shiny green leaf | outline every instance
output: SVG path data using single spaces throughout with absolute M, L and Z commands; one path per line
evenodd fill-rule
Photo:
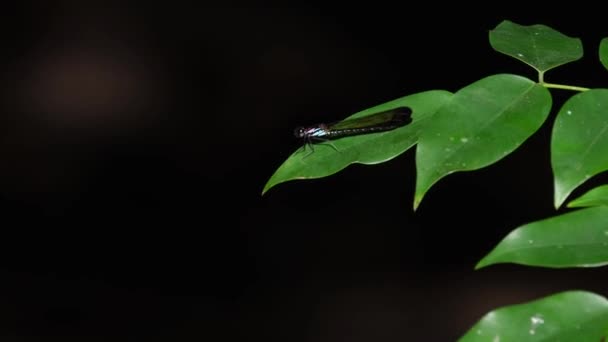
M 604 340 L 608 326 L 608 301 L 603 297 L 593 293 L 584 291 L 566 291 L 532 301 L 503 307 L 490 312 L 485 315 L 460 338 L 457 342 L 512 342 L 535 341 L 568 342 L 581 341 L 599 342 Z
M 608 264 L 608 207 L 598 206 L 578 210 L 527 224 L 519 227 L 510 233 L 487 255 L 477 264 L 476 269 L 499 263 L 509 263 L 552 268 L 581 267 L 596 267 Z
M 505 20 L 498 25 L 495 29 L 491 30 L 489 36 L 491 45 L 495 50 L 515 58 L 533 67 L 541 73 L 561 65 L 580 59 L 583 55 L 583 49 L 581 40 L 577 38 L 571 38 L 551 28 L 544 25 L 538 25 L 524 26 Z
M 440 179 L 454 172 L 474 170 L 487 166 L 500 160 L 516 149 L 529 137 L 536 132 L 546 119 L 551 108 L 551 96 L 547 89 L 528 79 L 517 75 L 501 74 L 487 77 L 459 90 L 433 117 L 432 121 L 422 132 L 417 148 L 416 158 L 417 174 L 414 208 L 417 208 L 426 192 Z
M 413 111 L 412 117 L 413 121 L 409 124 L 391 131 L 342 138 L 330 142 L 338 151 L 325 144 L 317 144 L 314 149 L 314 153 L 304 152 L 300 149 L 296 150 L 275 172 L 268 181 L 263 190 L 262 195 L 277 184 L 296 179 L 309 179 L 325 177 L 338 172 L 353 163 L 374 164 L 385 162 L 401 154 L 413 146 L 418 140 L 420 132 L 429 121 L 428 119 L 453 95 L 449 92 L 440 90 L 433 90 L 403 97 L 368 109 L 355 114 L 345 119 L 360 117 L 402 106 L 409 106 Z
M 607 70 L 608 68 L 608 38 L 603 38 L 600 43 L 599 50 L 599 57 L 602 64 Z
M 603 185 L 590 190 L 581 196 L 575 199 L 568 203 L 567 207 L 573 208 L 578 207 L 604 206 L 608 206 L 608 185 Z
M 554 177 L 554 204 L 556 208 L 560 207 L 573 190 L 590 178 L 608 169 L 608 89 L 593 89 L 573 96 L 564 103 L 556 118 L 553 128 L 551 146 L 551 160 Z

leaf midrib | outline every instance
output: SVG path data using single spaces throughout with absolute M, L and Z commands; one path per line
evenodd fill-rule
M 514 104 L 518 102 L 529 93 L 532 89 L 536 87 L 537 83 L 532 83 L 531 86 L 510 102 L 501 110 L 489 120 L 482 125 L 479 130 L 476 130 L 476 133 L 482 132 L 486 131 L 488 127 L 505 113 L 506 111 L 514 106 Z M 449 160 L 459 151 L 467 145 L 465 144 L 459 144 L 452 149 L 451 153 L 446 154 L 445 153 L 446 157 L 440 160 L 436 165 L 444 165 L 445 161 Z M 451 168 L 453 172 L 459 169 Z M 475 134 L 478 136 L 480 134 Z

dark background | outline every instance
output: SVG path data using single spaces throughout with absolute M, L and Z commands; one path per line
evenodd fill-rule
M 325 341 L 454 341 L 489 310 L 578 287 L 608 295 L 603 269 L 550 270 L 503 264 L 474 272 L 474 264 L 516 226 L 553 215 L 548 123 L 521 148 L 495 165 L 473 172 L 450 175 L 432 188 L 415 214 L 412 209 L 415 179 L 414 148 L 391 162 L 373 166 L 354 165 L 326 179 L 283 183 L 261 196 L 262 187 L 278 166 L 300 143 L 291 136 L 294 126 L 337 119 L 401 96 L 432 89 L 456 90 L 483 77 L 506 71 L 536 78 L 534 70 L 490 49 L 487 32 L 506 19 L 525 25 L 541 23 L 584 41 L 585 60 L 547 73 L 546 81 L 593 87 L 605 86 L 607 74 L 596 59 L 599 40 L 608 35 L 606 20 L 593 19 L 599 8 L 537 10 L 511 5 L 487 5 L 395 4 L 335 5 L 314 2 L 289 6 L 232 4 L 221 8 L 181 2 L 152 4 L 98 1 L 25 2 L 3 8 L 0 137 L 0 243 L 0 335 L 3 341 L 43 341 L 55 336 L 65 341 L 199 341 L 212 340 Z M 555 109 L 572 93 L 553 91 Z M 575 194 L 602 180 L 598 177 Z

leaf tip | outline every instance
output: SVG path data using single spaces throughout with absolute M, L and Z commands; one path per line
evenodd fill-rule
M 413 204 L 413 208 L 414 212 L 418 209 L 423 197 L 424 197 L 424 194 L 416 194 L 414 198 Z
M 474 266 L 474 270 L 476 271 L 486 267 L 487 265 L 488 267 L 491 263 L 488 262 L 486 257 L 484 257 Z
M 261 192 L 261 196 L 263 196 L 272 188 L 280 182 L 273 181 L 273 178 L 271 178 L 264 186 Z
M 561 199 L 556 197 L 554 201 L 554 206 L 555 210 L 559 210 L 561 207 L 564 201 L 564 199 Z
M 554 206 L 557 211 L 563 204 L 570 193 L 571 190 L 566 190 L 561 184 L 561 183 L 556 182 L 555 184 L 554 197 Z

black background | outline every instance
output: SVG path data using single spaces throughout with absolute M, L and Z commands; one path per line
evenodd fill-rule
M 603 88 L 607 74 L 596 58 L 599 40 L 608 35 L 606 20 L 593 19 L 599 8 L 530 9 L 526 6 L 493 5 L 390 4 L 381 2 L 342 5 L 314 2 L 289 6 L 236 4 L 219 8 L 180 2 L 149 4 L 91 1 L 22 2 L 3 9 L 1 84 L 0 167 L 1 201 L 0 336 L 6 341 L 39 341 L 52 337 L 82 341 L 189 341 L 214 340 L 317 341 L 449 341 L 457 339 L 486 312 L 501 305 L 514 304 L 576 287 L 608 294 L 603 269 L 551 270 L 504 264 L 474 271 L 474 264 L 516 226 L 554 214 L 549 149 L 550 121 L 513 154 L 483 170 L 450 175 L 431 189 L 415 214 L 412 209 L 415 178 L 414 149 L 389 162 L 374 166 L 354 165 L 326 179 L 283 183 L 261 196 L 262 187 L 278 166 L 300 143 L 291 136 L 294 126 L 337 119 L 404 95 L 434 89 L 456 90 L 490 74 L 508 72 L 536 78 L 534 70 L 491 49 L 487 32 L 506 19 L 525 25 L 544 24 L 584 41 L 585 60 L 546 73 L 547 81 Z M 572 93 L 554 90 L 554 112 Z M 576 194 L 603 180 L 598 176 Z

